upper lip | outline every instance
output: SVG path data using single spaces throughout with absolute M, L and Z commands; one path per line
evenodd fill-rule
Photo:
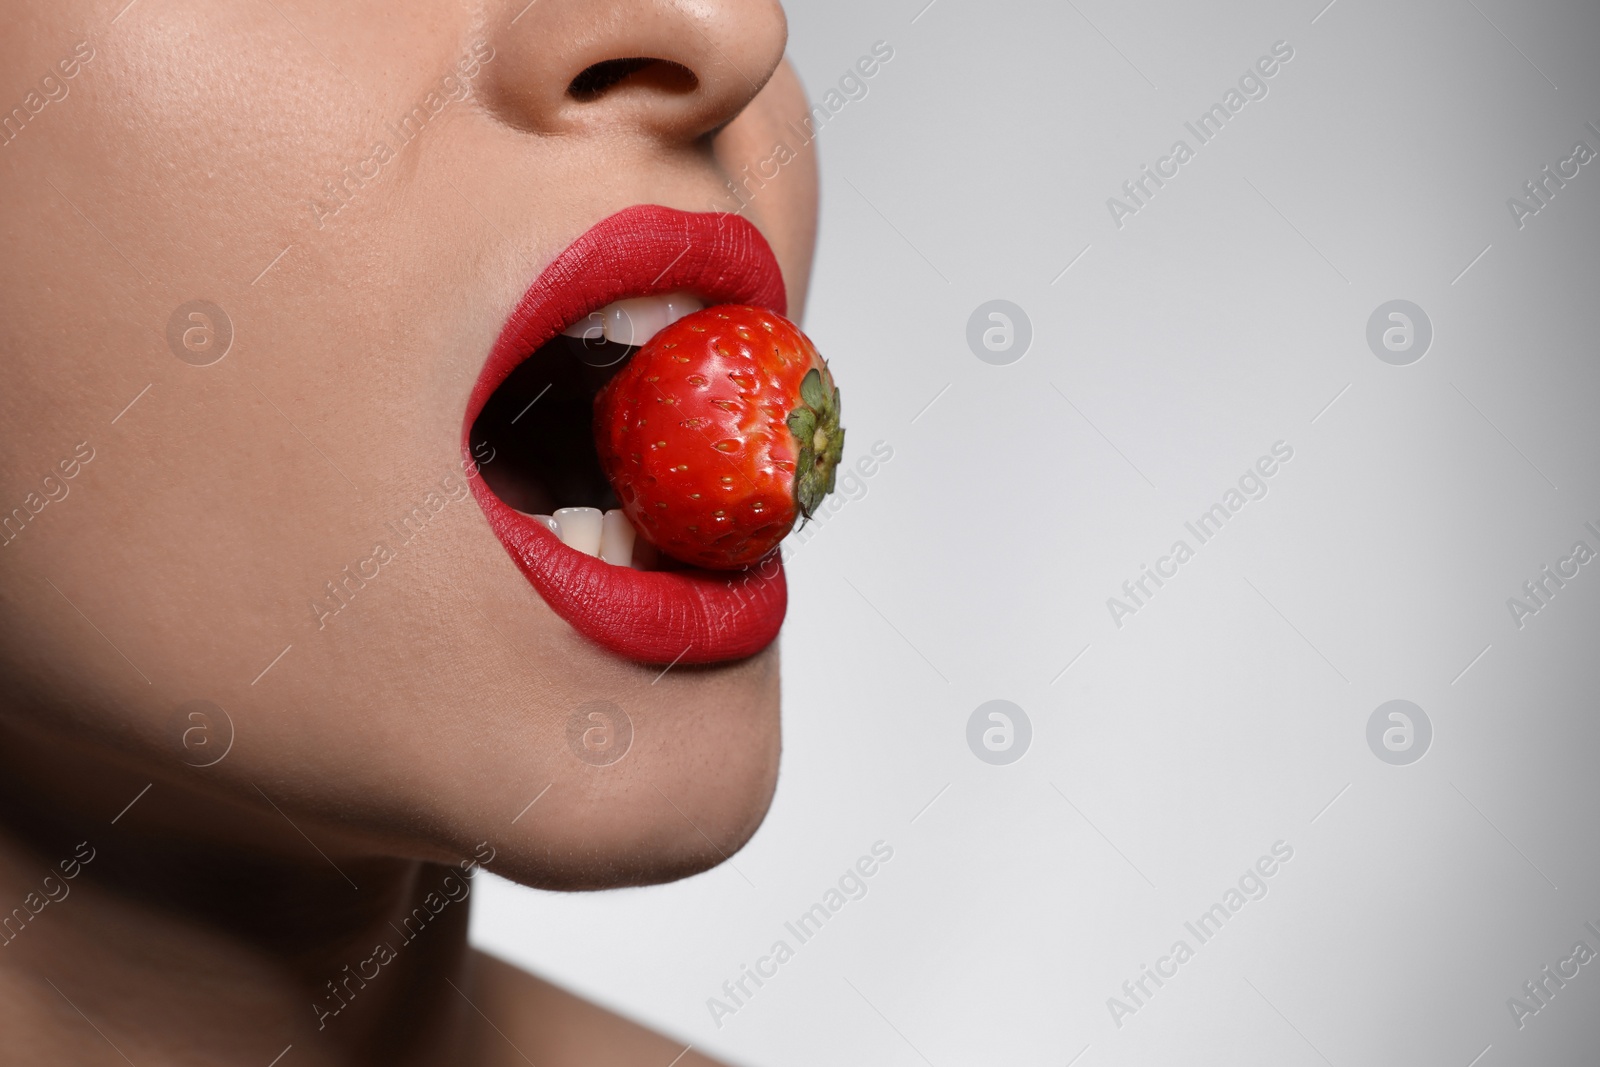
M 622 298 L 688 290 L 711 304 L 737 303 L 785 313 L 786 299 L 781 273 L 768 245 L 751 223 L 734 215 L 688 213 L 649 204 L 618 211 L 586 231 L 544 269 L 517 304 L 492 349 L 469 397 L 461 447 L 470 462 L 470 429 L 492 393 L 525 360 L 568 325 L 607 304 Z M 470 479 L 473 492 L 515 563 L 553 610 L 587 638 L 621 655 L 644 662 L 716 662 L 748 656 L 766 647 L 776 636 L 787 608 L 783 570 L 775 556 L 748 572 L 640 571 L 611 565 L 565 546 L 542 524 L 508 507 L 479 477 Z

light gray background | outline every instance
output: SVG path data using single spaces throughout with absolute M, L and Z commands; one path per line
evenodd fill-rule
M 473 925 L 477 943 L 740 1064 L 1395 1065 L 1593 1064 L 1600 1054 L 1600 962 L 1592 963 L 1519 1031 L 1505 1002 L 1600 923 L 1595 722 L 1600 565 L 1590 564 L 1519 630 L 1505 602 L 1598 525 L 1595 313 L 1600 161 L 1588 165 L 1519 231 L 1505 202 L 1600 123 L 1600 7 L 1572 2 L 1109 3 L 796 2 L 790 5 L 791 53 L 816 99 L 881 39 L 895 56 L 822 131 L 823 231 L 807 325 L 842 381 L 852 456 L 883 439 L 895 456 L 791 558 L 783 774 L 769 820 L 734 863 L 671 887 L 563 897 L 485 879 Z M 1176 139 L 1279 39 L 1296 51 L 1269 86 L 1119 231 L 1105 202 Z M 1156 558 L 1279 439 L 1295 456 L 1137 615 L 1114 627 L 1105 600 Z M 714 1026 L 706 1004 L 879 839 L 895 857 L 734 1016 Z M 980 363 L 965 342 L 968 314 L 991 298 L 1015 301 L 1032 319 L 1032 349 L 1010 367 Z M 1379 361 L 1364 340 L 1371 311 L 1397 297 L 1424 307 L 1436 334 L 1425 359 L 1401 368 Z M 1432 750 L 1410 767 L 1385 764 L 1366 746 L 1367 717 L 1396 697 L 1416 702 L 1434 723 Z M 967 717 L 989 699 L 1014 700 L 1032 719 L 1031 750 L 1007 767 L 981 763 L 966 746 Z M 1183 930 L 1279 839 L 1295 857 L 1204 947 Z M 1197 954 L 1119 1029 L 1105 1001 L 1182 936 Z

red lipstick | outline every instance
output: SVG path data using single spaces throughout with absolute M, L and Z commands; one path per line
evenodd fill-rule
M 701 570 L 645 571 L 613 565 L 566 546 L 540 522 L 509 507 L 478 477 L 469 483 L 494 532 L 524 576 L 557 614 L 589 640 L 619 655 L 645 663 L 711 663 L 743 658 L 761 651 L 776 638 L 786 612 L 787 598 L 783 569 L 776 553 L 743 573 Z M 463 430 L 463 454 L 471 461 L 470 429 L 490 396 L 518 366 L 570 324 L 618 299 L 690 290 L 710 304 L 742 303 L 785 313 L 786 299 L 781 273 L 769 246 L 752 224 L 735 215 L 685 212 L 649 205 L 624 209 L 593 226 L 546 267 L 514 308 L 471 392 Z

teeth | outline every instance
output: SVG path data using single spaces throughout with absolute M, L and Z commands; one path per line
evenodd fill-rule
M 553 516 L 520 512 L 544 525 L 568 547 L 599 558 L 609 564 L 641 570 L 655 570 L 659 556 L 654 547 L 637 536 L 624 511 L 615 509 L 604 512 L 588 507 L 559 508 Z
M 602 531 L 602 514 L 598 509 L 586 507 L 573 507 L 556 510 L 553 517 L 558 537 L 569 547 L 592 556 L 597 556 L 600 550 Z
M 668 307 L 668 323 L 674 322 L 694 312 L 701 310 L 706 307 L 705 303 L 693 295 L 679 292 L 666 295 L 665 299 Z
M 610 564 L 626 567 L 631 565 L 635 540 L 635 532 L 623 510 L 608 510 L 603 516 L 598 553 L 601 559 Z
M 563 335 L 580 339 L 593 341 L 601 339 L 603 334 L 604 312 L 592 312 L 592 313 L 565 328 L 561 331 Z
M 642 345 L 667 324 L 668 307 L 665 300 L 658 298 L 632 298 L 616 302 L 605 308 L 604 335 L 607 341 L 627 345 Z
M 657 296 L 628 298 L 611 303 L 570 325 L 561 332 L 567 336 L 591 340 L 604 339 L 613 343 L 641 346 L 668 324 L 704 307 L 704 303 L 691 294 L 679 292 Z

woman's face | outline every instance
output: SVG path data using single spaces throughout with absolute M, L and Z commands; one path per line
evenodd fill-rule
M 492 471 L 517 431 L 475 441 L 468 404 L 512 312 L 547 265 L 604 218 L 636 205 L 739 213 L 766 236 L 797 314 L 810 258 L 816 186 L 798 134 L 806 104 L 781 59 L 786 32 L 780 8 L 763 0 L 539 0 L 324 4 L 303 0 L 54 0 L 9 3 L 0 57 L 0 224 L 8 253 L 0 261 L 0 341 L 9 373 L 0 397 L 0 655 L 7 725 L 83 769 L 105 764 L 168 791 L 188 786 L 260 808 L 263 794 L 329 849 L 455 860 L 488 840 L 500 872 L 541 885 L 583 887 L 672 878 L 716 863 L 755 831 L 774 789 L 779 744 L 777 648 L 730 661 L 673 666 L 603 650 L 555 611 L 521 572 L 476 497 L 516 482 Z M 776 176 L 770 176 L 777 142 L 792 146 Z

